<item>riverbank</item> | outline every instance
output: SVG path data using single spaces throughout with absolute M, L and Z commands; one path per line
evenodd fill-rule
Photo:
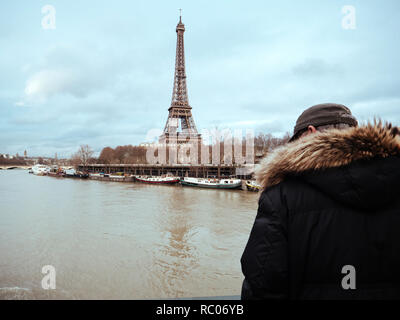
M 86 179 L 109 182 L 118 182 L 131 183 L 135 182 L 140 183 L 144 183 L 136 181 L 135 176 L 131 175 L 107 175 L 109 174 L 103 175 L 93 175 L 89 174 L 89 177 L 85 177 L 85 180 Z M 241 180 L 241 187 L 237 189 L 255 192 L 256 192 L 260 191 L 253 188 L 248 188 L 247 185 L 248 180 L 239 179 Z M 46 176 L 58 178 L 71 178 L 71 176 L 60 175 L 54 174 L 46 174 Z M 179 183 L 175 184 L 178 185 L 182 185 Z

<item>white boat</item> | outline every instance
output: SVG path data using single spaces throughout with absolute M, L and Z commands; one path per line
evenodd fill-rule
M 106 173 L 101 172 L 99 173 L 89 173 L 89 177 L 99 177 L 103 178 L 114 177 L 113 175 Z
M 123 175 L 111 175 L 110 173 L 109 178 L 116 179 L 121 179 L 121 180 L 125 179 L 125 176 Z
M 75 169 L 73 168 L 69 169 L 67 169 L 64 171 L 66 176 L 75 176 L 77 173 Z
M 185 177 L 182 181 L 181 179 L 181 184 L 185 186 L 190 186 L 206 188 L 231 189 L 234 189 L 241 188 L 242 182 L 240 179 L 228 179 L 206 178 L 201 178 Z
M 42 164 L 38 164 L 34 166 L 33 165 L 32 170 L 31 168 L 33 174 L 38 175 L 46 175 L 49 171 L 50 173 L 50 167 L 47 166 Z
M 100 173 L 91 173 L 90 172 L 89 177 L 101 177 L 104 175 Z
M 155 184 L 172 184 L 177 183 L 181 180 L 179 179 L 181 178 L 172 176 L 166 175 L 164 176 L 134 176 L 135 180 L 141 182 Z
M 85 179 L 89 177 L 89 174 L 79 171 L 77 171 L 73 168 L 63 171 L 65 172 L 64 177 L 69 178 L 78 178 Z

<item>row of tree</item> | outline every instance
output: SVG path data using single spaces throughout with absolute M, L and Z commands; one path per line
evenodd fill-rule
M 31 163 L 22 157 L 16 157 L 11 158 L 0 156 L 0 165 L 26 165 Z
M 98 163 L 99 164 L 147 164 L 147 159 L 146 158 L 147 148 L 143 146 L 134 146 L 130 145 L 122 146 L 118 146 L 115 148 L 107 147 L 103 148 L 98 158 L 94 157 L 94 152 L 89 145 L 81 145 L 76 153 L 73 154 L 69 161 L 68 165 L 76 165 L 81 164 L 85 165 Z M 259 157 L 265 155 L 274 149 L 288 142 L 290 136 L 288 132 L 281 138 L 275 137 L 271 134 L 265 134 L 259 133 L 254 139 L 254 156 Z M 11 160 L 0 156 L 0 164 L 12 164 L 19 165 L 34 164 L 21 157 L 15 157 Z M 224 142 L 221 140 L 219 148 L 221 162 L 224 163 Z M 57 164 L 57 157 L 56 155 L 54 161 L 45 161 L 40 157 L 38 163 Z M 244 157 L 246 150 L 246 143 L 243 139 L 242 146 L 242 154 Z M 210 160 L 211 162 L 212 151 L 214 146 L 208 146 L 209 150 Z M 234 150 L 232 149 L 231 153 L 233 157 L 232 161 L 235 162 L 234 155 Z M 199 151 L 199 163 L 201 156 Z
M 147 162 L 146 156 L 147 148 L 143 146 L 134 146 L 130 145 L 122 146 L 118 146 L 114 148 L 108 147 L 103 148 L 98 158 L 93 157 L 93 150 L 87 145 L 81 145 L 78 151 L 72 156 L 71 161 L 72 165 L 82 164 L 86 165 L 91 163 L 108 164 L 146 164 Z M 254 138 L 254 156 L 259 157 L 265 155 L 269 152 L 278 147 L 287 143 L 290 137 L 289 133 L 287 133 L 281 138 L 275 137 L 271 134 L 263 134 L 261 133 Z M 221 140 L 219 149 L 221 162 L 223 162 L 224 156 L 224 142 Z M 246 149 L 246 143 L 243 139 L 242 146 L 242 154 L 245 155 Z M 208 146 L 211 161 L 211 157 L 213 146 Z M 232 149 L 232 155 L 234 155 L 234 151 Z M 232 161 L 235 162 L 234 156 Z M 200 160 L 200 154 L 199 156 L 199 162 Z
M 260 154 L 265 155 L 269 152 L 278 147 L 287 143 L 291 137 L 289 133 L 288 132 L 281 138 L 275 137 L 271 134 L 270 133 L 264 134 L 260 133 L 259 135 L 255 137 L 254 141 L 255 151 L 256 154 Z
M 140 146 L 136 146 L 128 145 L 126 146 L 118 146 L 114 149 L 110 147 L 105 147 L 101 152 L 98 159 L 100 163 L 105 164 L 109 164 L 113 163 L 118 164 L 133 164 L 146 163 L 146 154 L 147 150 L 146 147 Z

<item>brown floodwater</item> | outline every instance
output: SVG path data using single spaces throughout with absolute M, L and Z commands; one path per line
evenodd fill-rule
M 239 295 L 243 278 L 240 265 L 240 259 L 256 214 L 258 195 L 248 191 L 218 190 L 176 186 L 162 186 L 133 183 L 108 182 L 29 175 L 26 170 L 0 170 L 0 299 L 145 299 L 202 297 Z M 40 284 L 45 275 L 41 272 L 44 265 L 54 266 L 56 273 L 56 290 L 44 290 Z

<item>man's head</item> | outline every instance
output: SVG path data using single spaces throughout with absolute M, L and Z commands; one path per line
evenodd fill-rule
M 315 105 L 305 110 L 299 117 L 296 122 L 293 135 L 289 142 L 296 140 L 302 136 L 332 128 L 345 129 L 343 128 L 354 127 L 358 125 L 357 121 L 346 106 L 340 104 L 326 103 Z

